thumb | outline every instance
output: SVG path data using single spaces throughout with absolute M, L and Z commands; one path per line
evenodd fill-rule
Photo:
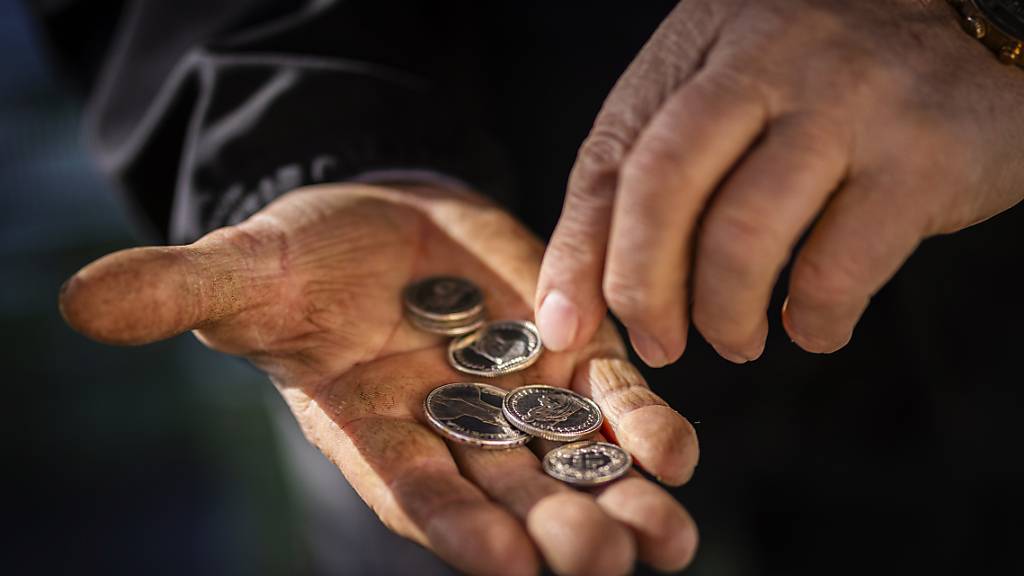
M 256 282 L 257 278 L 267 278 L 259 263 L 276 261 L 272 254 L 262 253 L 252 235 L 230 228 L 217 231 L 188 246 L 135 248 L 112 253 L 90 264 L 71 277 L 62 287 L 59 299 L 60 312 L 72 328 L 90 338 L 105 343 L 123 345 L 139 345 L 165 339 L 189 330 L 203 327 L 232 316 L 266 298 L 266 282 Z

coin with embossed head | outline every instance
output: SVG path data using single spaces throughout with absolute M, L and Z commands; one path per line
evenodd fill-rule
M 444 436 L 452 440 L 488 449 L 504 449 L 522 445 L 530 440 L 530 436 L 510 425 L 504 417 L 502 411 L 502 400 L 506 392 L 498 387 L 477 383 L 451 383 L 439 387 L 430 392 L 423 403 L 429 423 Z
M 563 445 L 548 452 L 543 459 L 543 468 L 548 475 L 567 483 L 580 486 L 593 486 L 610 482 L 622 476 L 630 469 L 632 462 L 630 455 L 618 446 L 604 442 L 583 441 Z
M 505 396 L 503 404 L 503 412 L 509 423 L 529 434 L 554 441 L 570 442 L 583 439 L 600 429 L 603 421 L 601 410 L 594 401 L 567 389 L 541 385 L 531 385 L 514 389 Z
M 448 351 L 449 362 L 455 369 L 465 373 L 482 376 L 493 377 L 521 370 L 533 364 L 541 354 L 542 348 L 537 327 L 530 321 L 506 321 L 486 324 L 476 332 L 452 341 Z

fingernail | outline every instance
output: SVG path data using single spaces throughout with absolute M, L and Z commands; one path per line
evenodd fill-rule
M 652 367 L 661 367 L 668 363 L 667 355 L 658 341 L 646 333 L 639 331 L 630 331 L 630 339 L 634 348 L 637 353 L 645 363 Z
M 789 297 L 783 302 L 782 315 L 783 325 L 790 337 L 791 341 L 806 351 L 814 353 L 832 353 L 846 346 L 852 337 L 852 330 L 837 338 L 820 336 L 819 334 L 827 333 L 821 327 L 821 322 L 810 322 L 812 329 L 808 330 L 805 323 L 795 321 L 793 312 L 789 305 Z M 815 316 L 806 314 L 802 315 L 805 320 Z M 833 320 L 832 325 L 840 324 Z
M 750 361 L 750 360 L 738 354 L 735 354 L 728 351 L 712 344 L 713 349 L 717 352 L 719 356 L 733 363 L 738 364 L 744 364 Z
M 537 323 L 544 347 L 554 351 L 561 351 L 567 349 L 573 344 L 579 325 L 579 313 L 576 306 L 559 290 L 552 290 L 545 296 L 537 315 Z

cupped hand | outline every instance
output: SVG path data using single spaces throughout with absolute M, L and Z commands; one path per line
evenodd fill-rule
M 576 349 L 589 341 L 604 320 L 606 305 L 627 327 L 636 352 L 651 366 L 669 364 L 682 354 L 690 321 L 724 358 L 740 363 L 760 357 L 768 332 L 767 310 L 773 286 L 801 237 L 808 231 L 806 242 L 794 257 L 781 319 L 791 339 L 810 352 L 831 352 L 845 346 L 872 296 L 888 281 L 924 238 L 969 227 L 1015 205 L 1024 195 L 1024 70 L 1000 64 L 992 53 L 960 30 L 955 12 L 942 0 L 849 1 L 845 0 L 683 0 L 665 20 L 610 93 L 572 170 L 563 212 L 545 256 L 535 301 L 538 327 L 549 349 Z
M 272 377 L 309 439 L 331 459 L 381 520 L 393 530 L 424 545 L 461 570 L 476 574 L 534 574 L 542 561 L 559 574 L 616 574 L 629 572 L 637 558 L 659 569 L 677 569 L 688 563 L 696 546 L 696 528 L 685 510 L 663 489 L 635 473 L 598 491 L 578 492 L 545 475 L 529 447 L 492 452 L 448 443 L 427 427 L 422 406 L 428 391 L 452 381 L 473 381 L 448 367 L 445 352 L 448 339 L 417 331 L 402 319 L 401 290 L 414 279 L 447 273 L 467 278 L 481 287 L 491 319 L 527 319 L 543 246 L 511 216 L 466 191 L 333 185 L 292 191 L 237 227 L 221 229 L 188 246 L 132 249 L 108 255 L 75 274 L 61 294 L 62 313 L 73 327 L 96 340 L 118 344 L 142 344 L 191 330 L 210 348 L 246 357 Z M 697 461 L 697 443 L 691 425 L 655 395 L 624 357 L 623 346 L 607 323 L 576 353 L 546 353 L 531 369 L 492 381 L 506 389 L 530 382 L 567 386 L 598 401 L 607 419 L 605 433 L 627 449 L 647 470 L 670 485 L 687 481 Z

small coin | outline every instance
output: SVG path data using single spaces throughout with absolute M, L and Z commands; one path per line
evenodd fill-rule
M 482 316 L 483 310 L 483 295 L 477 286 L 465 279 L 451 276 L 437 276 L 424 279 L 412 284 L 405 289 L 404 296 L 405 307 L 410 316 L 434 322 L 455 322 Z
M 548 475 L 567 483 L 579 486 L 593 486 L 610 482 L 622 476 L 630 469 L 632 462 L 630 455 L 618 446 L 604 442 L 583 441 L 563 445 L 548 452 L 543 459 L 543 468 Z
M 599 407 L 594 401 L 567 389 L 541 385 L 531 385 L 514 389 L 505 396 L 503 404 L 503 413 L 510 424 L 531 435 L 554 441 L 570 442 L 580 440 L 599 430 L 603 421 L 603 416 Z
M 448 352 L 449 362 L 455 369 L 465 373 L 488 377 L 493 377 L 525 369 L 537 360 L 542 350 L 539 334 L 535 325 L 527 321 L 505 321 L 486 324 L 478 331 L 451 341 Z
M 506 392 L 499 387 L 478 383 L 452 383 L 440 386 L 429 393 L 424 402 L 424 407 L 429 423 L 440 433 L 449 439 L 487 449 L 504 449 L 522 445 L 530 440 L 530 436 L 511 426 L 504 417 L 501 410 L 502 400 Z

